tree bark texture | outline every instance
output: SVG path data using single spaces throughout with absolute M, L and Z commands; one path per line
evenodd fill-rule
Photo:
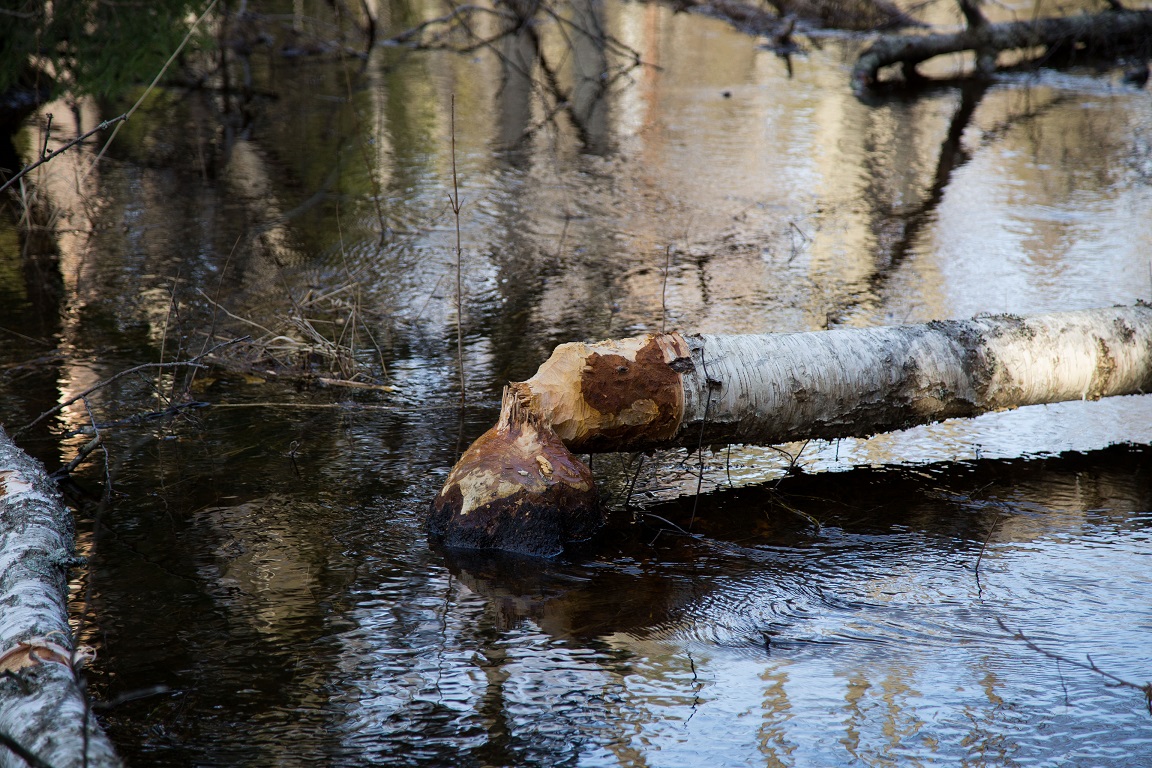
M 608 342 L 560 344 L 532 378 L 506 388 L 499 422 L 467 450 L 432 503 L 427 525 L 431 540 L 454 549 L 494 549 L 550 558 L 590 536 L 604 523 L 591 474 L 570 452 L 630 451 L 669 446 L 781 443 L 814 438 L 863 437 L 935 421 L 1036 404 L 1152 392 L 1152 307 L 1141 305 L 1021 317 L 1004 315 L 914 325 L 761 335 L 653 334 Z
M 595 344 L 562 344 L 531 379 L 511 386 L 523 406 L 549 424 L 569 449 L 578 452 L 642 450 L 655 447 L 729 444 L 772 444 L 816 438 L 862 437 L 925 423 L 1036 404 L 1152 392 L 1152 307 L 1141 305 L 1020 317 L 1001 315 L 915 325 L 760 335 L 701 335 L 661 334 Z
M 74 531 L 72 518 L 42 467 L 16 446 L 0 428 L 0 743 L 0 762 L 0 767 L 29 765 L 28 754 L 55 768 L 87 765 L 96 768 L 121 765 L 110 743 L 88 710 L 76 671 L 78 661 L 84 654 L 73 647 L 67 608 L 67 574 L 74 557 Z M 13 750 L 12 743 L 27 753 L 23 757 Z
M 928 59 L 939 55 L 972 51 L 985 60 L 993 59 L 996 51 L 1035 47 L 1052 48 L 1063 45 L 1082 44 L 1091 49 L 1108 49 L 1149 36 L 1152 32 L 1152 11 L 1109 10 L 1101 13 L 972 26 L 960 32 L 919 35 L 883 35 L 860 54 L 852 71 L 852 81 L 856 87 L 866 87 L 877 83 L 880 68 L 899 63 L 910 69 Z

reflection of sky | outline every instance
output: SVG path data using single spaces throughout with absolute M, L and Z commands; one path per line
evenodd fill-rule
M 607 157 L 581 152 L 561 118 L 526 141 L 523 155 L 493 153 L 499 72 L 492 58 L 419 56 L 368 65 L 370 89 L 355 99 L 373 141 L 367 151 L 309 123 L 341 109 L 347 73 L 340 71 L 337 100 L 312 88 L 324 78 L 278 83 L 277 117 L 233 145 L 219 188 L 126 159 L 100 167 L 101 201 L 90 211 L 76 199 L 80 151 L 53 161 L 52 199 L 73 214 L 58 241 L 69 305 L 62 336 L 82 352 L 59 372 L 61 400 L 113 371 L 75 362 L 94 344 L 78 308 L 107 301 L 117 324 L 140 323 L 150 344 L 166 333 L 173 279 L 221 285 L 222 303 L 242 315 L 285 310 L 288 293 L 358 277 L 368 304 L 388 319 L 394 400 L 414 413 L 381 441 L 382 417 L 367 411 L 350 427 L 302 428 L 304 475 L 313 445 L 332 449 L 319 480 L 335 498 L 332 528 L 366 501 L 350 477 L 383 478 L 382 503 L 425 504 L 443 477 L 459 431 L 443 410 L 455 387 L 454 222 L 446 210 L 450 96 L 457 99 L 468 385 L 491 396 L 514 370 L 527 374 L 554 342 L 651 330 L 668 314 L 669 327 L 706 332 L 787 331 L 1098 306 L 1152 298 L 1152 192 L 1139 153 L 1152 120 L 1147 94 L 1063 77 L 991 87 L 962 131 L 963 157 L 937 206 L 924 208 L 959 96 L 943 90 L 913 101 L 865 105 L 849 94 L 843 41 L 827 40 L 796 60 L 791 78 L 779 58 L 721 24 L 649 4 L 609 4 L 606 22 L 649 61 L 609 101 Z M 341 595 L 339 652 L 291 648 L 320 658 L 327 710 L 350 755 L 403 763 L 447 764 L 460 754 L 518 755 L 524 764 L 691 766 L 974 763 L 1123 765 L 1131 755 L 1152 753 L 1152 730 L 1137 693 L 1107 689 L 1099 676 L 1052 662 L 997 636 L 996 615 L 1072 658 L 1089 653 L 1110 670 L 1141 683 L 1148 677 L 1148 516 L 1107 524 L 1090 518 L 1086 505 L 1119 503 L 1104 496 L 1090 503 L 1075 496 L 1061 513 L 1017 504 L 989 539 L 976 592 L 972 540 L 936 540 L 914 529 L 863 535 L 829 529 L 782 567 L 761 549 L 748 549 L 735 576 L 671 567 L 667 580 L 701 587 L 674 612 L 584 639 L 565 632 L 563 605 L 545 620 L 501 621 L 490 597 L 451 580 L 415 534 L 408 554 Z M 815 470 L 1090 450 L 1121 441 L 1152 443 L 1152 397 L 1040 406 L 805 449 L 799 463 Z M 313 614 L 324 564 L 343 546 L 324 531 L 280 537 L 290 498 L 257 515 L 244 503 L 207 515 L 249 553 L 198 571 L 200 578 L 239 583 L 255 598 L 216 602 L 236 628 L 252 622 L 278 642 L 290 638 L 283 619 Z M 704 488 L 776 479 L 788 460 L 767 447 L 711 454 Z M 656 496 L 694 493 L 697 475 L 680 454 L 661 454 Z M 355 165 L 311 212 L 282 221 L 318 192 L 310 182 Z M 180 467 L 208 474 L 229 494 L 236 479 L 198 455 Z M 258 440 L 286 448 L 285 417 L 272 411 Z M 381 550 L 394 543 L 387 519 L 356 533 Z M 204 651 L 210 673 L 251 671 Z M 79 403 L 62 417 L 70 428 L 89 422 Z M 255 245 L 237 237 L 262 224 L 269 228 Z M 81 100 L 85 128 L 95 124 L 94 101 Z M 135 454 L 136 472 L 149 476 L 152 458 Z M 155 492 L 151 476 L 132 487 L 141 497 Z M 390 233 L 381 245 L 376 201 Z M 61 136 L 69 110 L 55 107 Z M 194 182 L 213 194 L 187 195 Z
M 1042 646 L 1079 661 L 1089 652 L 1100 665 L 1127 679 L 1143 681 L 1148 626 L 1147 517 L 1112 523 L 1098 517 L 1066 529 L 1057 510 L 1042 511 L 1032 538 L 1013 538 L 1010 518 L 983 553 L 979 589 L 970 568 L 978 549 L 973 542 L 949 556 L 947 542 L 929 540 L 919 531 L 871 537 L 830 531 L 802 556 L 795 579 L 768 570 L 731 578 L 703 571 L 699 583 L 712 585 L 673 620 L 640 635 L 612 631 L 590 644 L 544 634 L 531 619 L 500 627 L 484 597 L 435 574 L 421 584 L 401 578 L 385 582 L 352 613 L 359 627 L 345 635 L 347 684 L 342 695 L 345 739 L 376 753 L 432 763 L 449 748 L 474 754 L 493 740 L 526 765 L 572 759 L 578 765 L 730 766 L 756 764 L 841 765 L 849 762 L 917 764 L 985 759 L 989 764 L 1061 764 L 1082 759 L 1096 765 L 1123 765 L 1130 756 L 1152 749 L 1152 728 L 1137 692 L 1107 689 L 1098 675 L 1047 659 L 1003 637 L 995 618 L 1026 632 Z

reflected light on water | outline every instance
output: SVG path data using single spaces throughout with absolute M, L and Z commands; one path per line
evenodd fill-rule
M 1152 298 L 1148 95 L 1087 72 L 1025 75 L 862 102 L 846 82 L 855 42 L 819 37 L 788 63 L 722 23 L 646 2 L 573 6 L 581 25 L 603 24 L 648 62 L 599 90 L 584 75 L 612 51 L 562 35 L 554 19 L 501 41 L 500 56 L 377 48 L 366 62 L 227 56 L 256 86 L 248 101 L 214 87 L 168 93 L 134 117 L 83 195 L 75 187 L 91 148 L 55 160 L 36 184 L 67 225 L 53 235 L 63 287 L 56 303 L 40 309 L 61 354 L 31 386 L 7 373 L 33 354 L 21 345 L 0 346 L 0 421 L 19 425 L 119 369 L 197 353 L 205 343 L 301 316 L 306 295 L 352 295 L 372 336 L 356 359 L 385 367 L 392 392 L 314 388 L 283 378 L 210 372 L 192 395 L 217 406 L 106 429 L 113 493 L 103 505 L 104 465 L 90 461 L 77 474 L 79 517 L 92 614 L 81 639 L 100 648 L 91 687 L 103 699 L 162 683 L 170 692 L 118 706 L 103 716 L 129 762 L 140 765 L 1036 765 L 1130 766 L 1152 754 L 1152 725 L 1139 694 L 1010 639 L 997 620 L 1071 661 L 1091 656 L 1108 672 L 1142 684 L 1149 678 L 1152 397 L 1031 407 L 862 439 L 705 452 L 601 457 L 592 462 L 613 515 L 608 531 L 586 550 L 554 563 L 431 551 L 422 531 L 425 509 L 463 447 L 493 423 L 503 383 L 528 377 L 557 343 L 670 329 L 705 332 L 792 331 L 1101 306 Z M 155 401 L 155 377 L 127 377 L 89 399 L 109 423 Z M 36 438 L 40 452 L 67 461 L 87 439 L 88 411 L 78 402 Z M 456 317 L 455 220 L 446 206 L 454 139 L 462 199 L 462 318 Z M 560 104 L 509 62 L 543 58 L 572 97 Z M 97 101 L 80 98 L 77 126 L 67 105 L 53 105 L 59 132 L 97 124 Z M 29 323 L 30 291 L 6 287 L 2 326 Z M 461 320 L 469 402 L 458 409 L 456 323 Z M 378 7 L 382 17 L 443 13 L 428 1 L 404 10 Z M 5 220 L 0 245 L 14 249 L 27 234 Z M 5 251 L 2 276 L 19 275 L 24 262 Z

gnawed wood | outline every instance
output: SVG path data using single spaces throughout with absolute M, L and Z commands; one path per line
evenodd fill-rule
M 684 390 L 681 372 L 691 367 L 689 347 L 682 336 L 674 333 L 648 335 L 593 344 L 575 343 L 560 345 L 531 379 L 511 386 L 530 411 L 539 415 L 573 451 L 616 451 L 622 445 L 649 445 L 665 443 L 676 437 L 684 411 Z
M 450 473 L 444 487 L 433 502 L 428 522 L 429 533 L 437 543 L 451 548 L 485 549 L 491 548 L 543 557 L 559 555 L 567 545 L 590 538 L 604 523 L 596 489 L 590 470 L 571 454 L 551 428 L 510 387 L 505 389 L 499 422 L 470 446 Z
M 1028 316 L 998 315 L 926 324 L 763 335 L 659 334 L 595 344 L 561 344 L 530 380 L 512 386 L 574 451 L 631 451 L 658 447 L 737 443 L 770 444 L 817 438 L 862 437 L 940 420 L 1029 405 L 1152 391 L 1152 307 L 1134 306 Z
M 0 732 L 21 749 L 55 768 L 86 766 L 97 768 L 122 765 L 111 745 L 88 710 L 77 676 L 77 667 L 91 652 L 73 647 L 67 612 L 67 571 L 73 559 L 74 532 L 72 518 L 41 466 L 17 447 L 0 428 Z M 0 767 L 28 765 L 26 759 L 0 744 Z
M 456 537 L 453 546 L 505 549 L 535 554 L 564 548 L 566 515 L 550 508 L 576 497 L 577 536 L 585 539 L 597 518 L 584 485 L 591 481 L 568 451 L 633 451 L 660 447 L 729 444 L 773 444 L 816 438 L 861 437 L 947 419 L 1037 404 L 1152 392 L 1152 307 L 1139 305 L 1021 317 L 1008 314 L 914 325 L 763 335 L 652 334 L 629 339 L 560 345 L 532 378 L 509 386 L 499 426 L 485 434 L 466 452 L 433 505 L 432 531 L 441 534 L 444 520 L 484 513 L 468 521 L 468 534 Z M 564 466 L 565 486 L 536 478 L 534 461 L 542 450 L 550 466 Z M 518 540 L 547 539 L 548 546 L 520 547 Z M 507 547 L 503 539 L 510 530 L 518 539 Z M 545 533 L 533 529 L 537 524 L 558 527 Z
M 1051 50 L 1059 47 L 1083 46 L 1091 50 L 1113 51 L 1122 45 L 1140 41 L 1152 34 L 1152 11 L 1109 10 L 1097 14 L 1047 18 L 1003 23 L 973 25 L 960 32 L 916 35 L 889 34 L 880 37 L 859 55 L 852 73 L 853 84 L 858 88 L 866 88 L 877 83 L 882 67 L 899 64 L 903 66 L 906 75 L 915 75 L 915 66 L 935 56 L 972 51 L 986 62 L 982 69 L 994 68 L 995 52 L 1042 47 Z

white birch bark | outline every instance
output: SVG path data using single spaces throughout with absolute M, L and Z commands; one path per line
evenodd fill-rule
M 595 490 L 570 452 L 630 451 L 661 447 L 730 444 L 775 444 L 815 438 L 862 437 L 936 421 L 1037 404 L 1152 392 L 1152 306 L 1140 305 L 1022 317 L 1006 315 L 914 325 L 766 335 L 708 335 L 654 334 L 626 339 L 559 345 L 531 379 L 510 385 L 504 396 L 500 424 L 476 441 L 454 467 L 428 518 L 432 539 L 454 548 L 490 548 L 550 557 L 597 525 Z M 577 481 L 562 485 L 553 469 L 560 466 Z M 577 536 L 565 533 L 566 513 L 579 523 Z M 531 427 L 532 442 L 518 439 Z
M 1005 315 L 916 325 L 746 336 L 702 335 L 686 336 L 693 365 L 683 374 L 684 412 L 674 442 L 682 445 L 734 443 L 769 444 L 814 438 L 861 437 L 935 421 L 1036 404 L 1152 392 L 1152 307 L 1134 306 L 1057 313 L 1023 318 Z
M 100 768 L 122 765 L 110 743 L 88 711 L 74 671 L 78 655 L 73 647 L 67 609 L 67 570 L 73 558 L 74 532 L 72 517 L 40 465 L 11 442 L 0 428 L 0 732 L 45 764 L 58 768 L 81 766 Z M 28 766 L 28 761 L 0 743 L 0 767 Z

